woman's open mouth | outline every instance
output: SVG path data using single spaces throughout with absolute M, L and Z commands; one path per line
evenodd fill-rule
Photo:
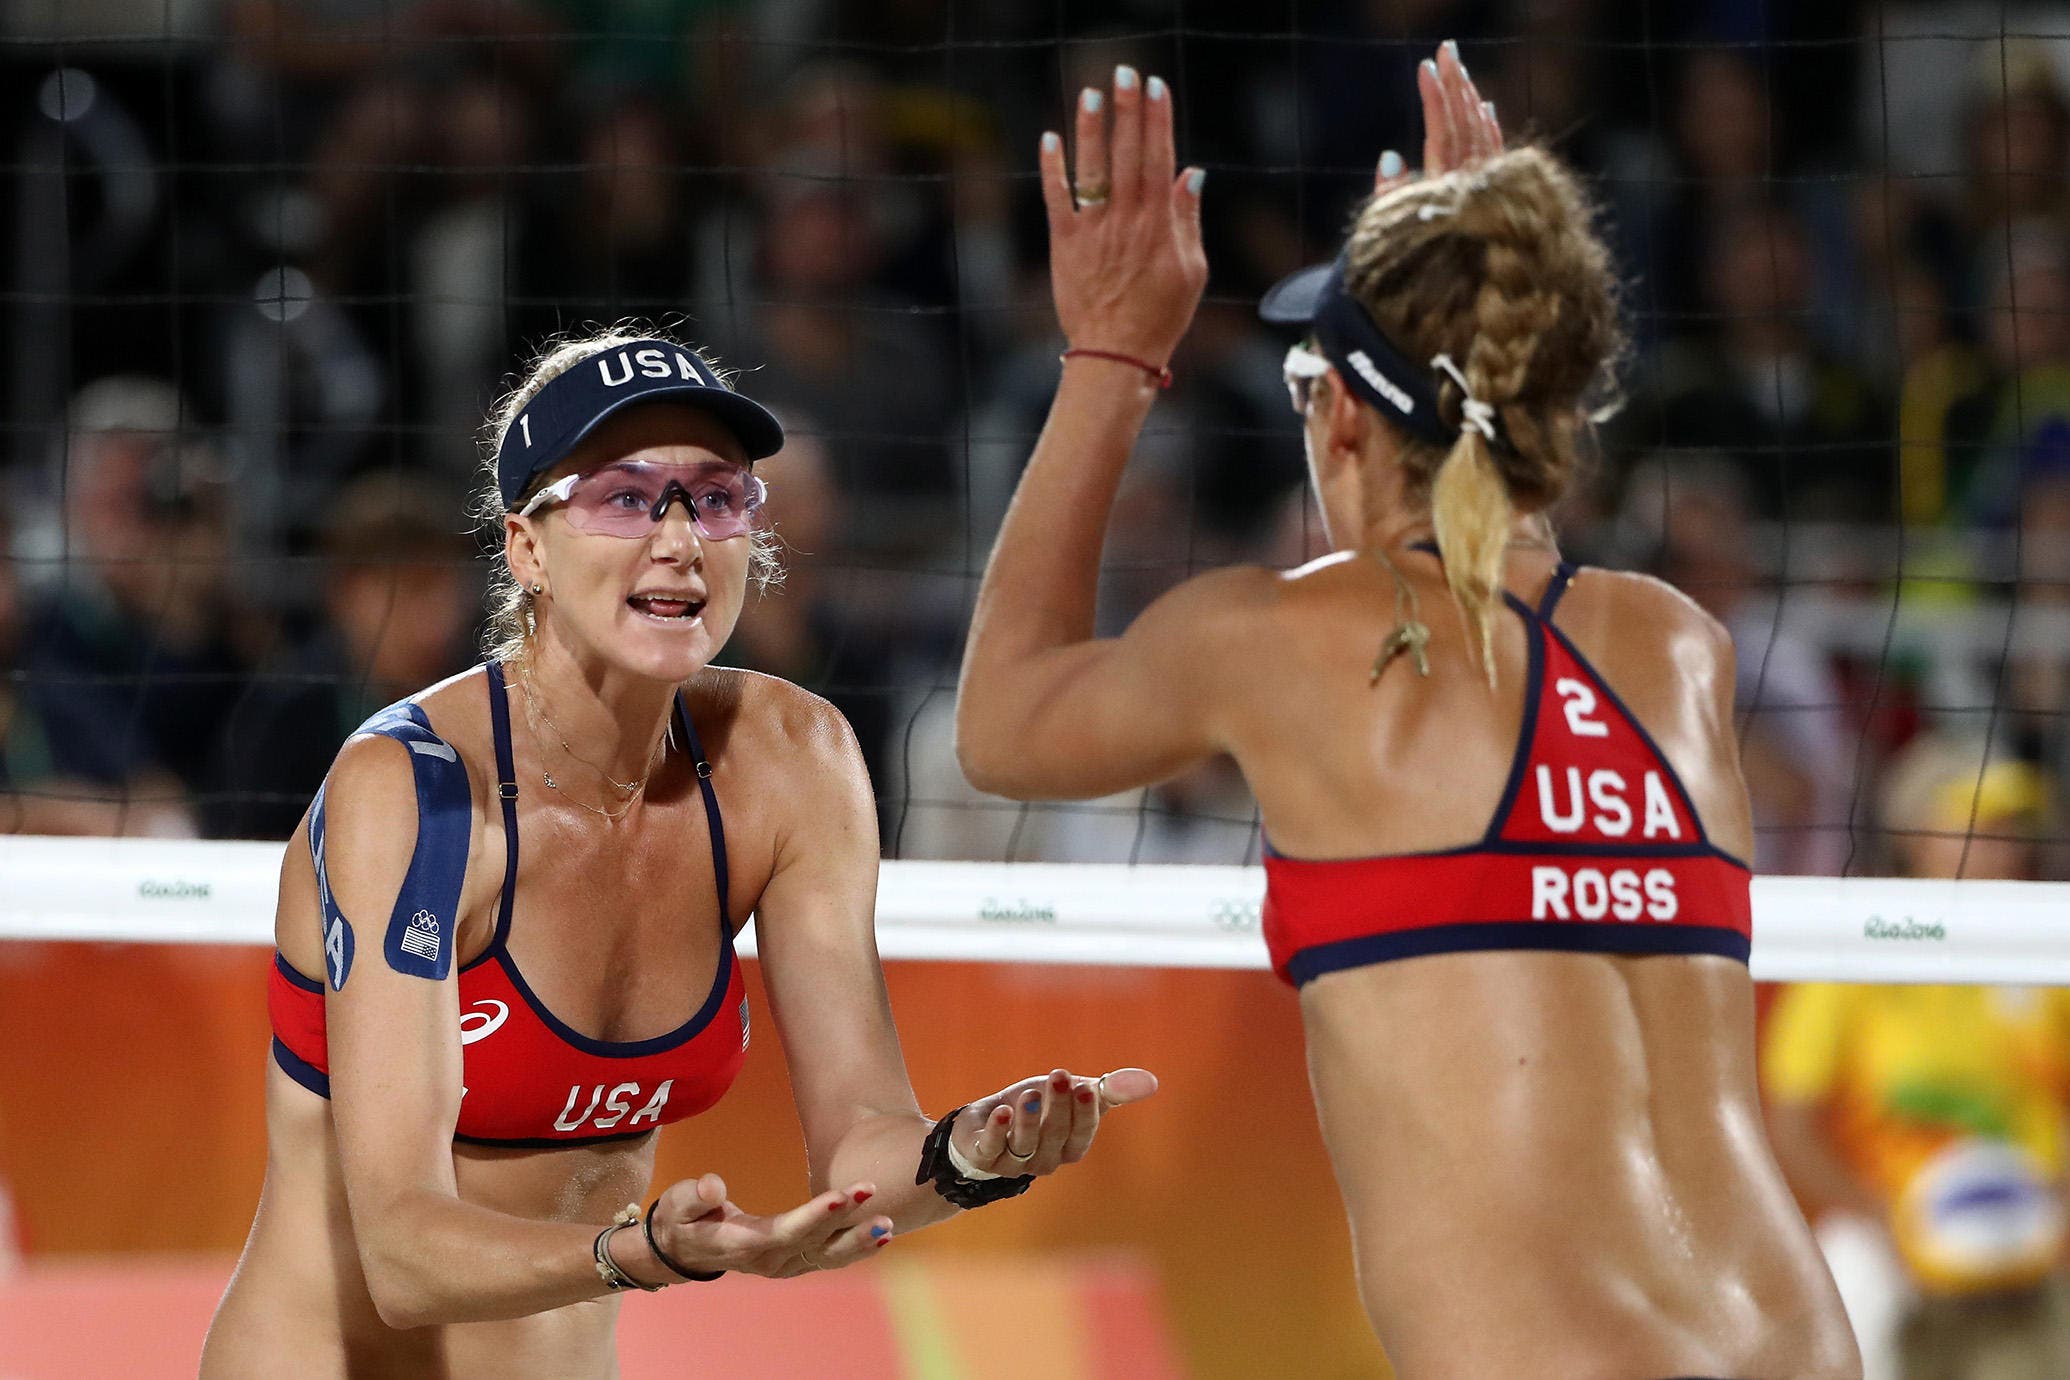
M 661 623 L 681 623 L 697 619 L 706 603 L 702 599 L 637 594 L 626 599 L 627 605 L 645 617 Z

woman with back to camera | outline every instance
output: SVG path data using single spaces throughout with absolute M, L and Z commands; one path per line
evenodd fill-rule
M 742 1272 L 780 1277 L 864 1260 L 901 1232 L 1013 1193 L 1086 1152 L 1102 1112 L 1155 1091 L 1141 1069 L 1090 1080 L 1054 1070 L 930 1122 L 917 1108 L 897 1043 L 872 933 L 878 840 L 872 794 L 853 735 L 830 705 L 784 681 L 710 666 L 771 558 L 757 524 L 764 486 L 751 467 L 782 445 L 778 422 L 677 341 L 608 331 L 549 350 L 492 418 L 494 481 L 486 504 L 504 540 L 490 661 L 383 710 L 348 740 L 290 845 L 283 866 L 269 1007 L 276 1039 L 267 1076 L 268 1172 L 255 1224 L 205 1345 L 203 1376 L 384 1375 L 599 1377 L 615 1374 L 615 1294 Z M 733 929 L 752 913 L 817 1197 L 774 1217 L 743 1212 L 714 1173 L 670 1185 L 642 1211 L 658 1127 L 708 1109 L 737 1075 L 750 1033 Z
M 1421 70 L 1427 174 L 1411 180 L 1391 153 L 1338 261 L 1275 287 L 1263 312 L 1310 332 L 1286 366 L 1333 555 L 1291 572 L 1236 567 L 1194 577 L 1156 602 L 1117 640 L 1091 638 L 1103 530 L 1121 468 L 1204 286 L 1197 171 L 1174 178 L 1169 92 L 1118 71 L 1110 137 L 1095 92 L 1080 102 L 1074 178 L 1054 134 L 1040 154 L 1057 309 L 1069 348 L 1055 402 L 987 567 L 962 674 L 958 747 L 974 784 L 1016 798 L 1091 797 L 1151 782 L 1219 751 L 1235 757 L 1258 799 L 1268 834 L 1266 932 L 1276 970 L 1299 987 L 1318 1111 L 1349 1216 L 1364 1304 L 1403 1377 L 1857 1376 L 1859 1362 L 1835 1290 L 1765 1143 L 1754 1075 L 1748 948 L 1748 809 L 1731 735 L 1731 648 L 1719 627 L 1668 586 L 1560 562 L 1543 515 L 1570 483 L 1589 399 L 1618 348 L 1612 272 L 1574 177 L 1543 150 L 1502 151 L 1498 128 L 1448 45 Z

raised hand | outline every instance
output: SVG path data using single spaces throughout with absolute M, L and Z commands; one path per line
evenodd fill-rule
M 1044 1175 L 1085 1158 L 1104 1115 L 1112 1109 L 1143 1100 L 1157 1091 L 1158 1081 L 1148 1070 L 1127 1067 L 1095 1078 L 1078 1076 L 1059 1068 L 1046 1076 L 1031 1077 L 967 1106 L 951 1132 L 956 1147 L 973 1167 L 1003 1176 Z
M 873 1184 L 861 1183 L 821 1195 L 778 1216 L 759 1216 L 744 1212 L 727 1199 L 725 1182 L 714 1173 L 676 1183 L 662 1194 L 653 1212 L 652 1229 L 662 1251 L 679 1264 L 697 1271 L 722 1270 L 778 1278 L 849 1265 L 872 1256 L 892 1239 L 892 1219 L 864 1209 L 875 1192 Z
M 1483 100 L 1459 57 L 1456 43 L 1448 40 L 1440 46 L 1435 57 L 1419 64 L 1417 79 L 1425 126 L 1423 173 L 1443 174 L 1493 156 L 1503 151 L 1503 137 L 1493 103 Z M 1382 155 L 1376 174 L 1375 193 L 1384 192 L 1414 176 L 1405 166 L 1399 154 L 1391 150 Z
M 1176 175 L 1170 89 L 1158 76 L 1141 83 L 1132 67 L 1119 67 L 1110 94 L 1087 88 L 1077 106 L 1075 162 L 1068 172 L 1063 142 L 1054 132 L 1043 135 L 1039 163 L 1050 232 L 1052 284 L 1059 321 L 1071 347 L 1126 355 L 1157 368 L 1164 367 L 1189 325 L 1208 279 L 1200 227 L 1200 195 L 1205 172 L 1194 167 Z

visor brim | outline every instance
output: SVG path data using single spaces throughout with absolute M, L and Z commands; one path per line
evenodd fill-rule
M 740 442 L 750 463 L 777 453 L 785 443 L 783 429 L 777 418 L 758 402 L 732 390 L 689 383 L 655 388 L 610 401 L 556 447 L 563 459 L 609 418 L 631 407 L 654 402 L 674 402 L 704 410 L 714 415 Z
M 1272 286 L 1260 301 L 1257 315 L 1266 322 L 1278 325 L 1307 325 L 1313 321 L 1325 297 L 1334 264 L 1323 263 L 1298 270 Z

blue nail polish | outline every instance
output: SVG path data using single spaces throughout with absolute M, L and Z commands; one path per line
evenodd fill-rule
M 1148 98 L 1153 101 L 1161 101 L 1165 99 L 1167 92 L 1166 83 L 1159 77 L 1154 75 L 1147 80 L 1146 93 Z
M 1043 149 L 1048 152 L 1056 152 L 1060 147 L 1061 140 L 1055 132 L 1044 132 L 1041 141 Z
M 1379 172 L 1382 177 L 1390 179 L 1400 176 L 1405 168 L 1405 162 L 1401 155 L 1393 150 L 1386 150 L 1379 160 Z
M 881 1225 L 871 1226 L 870 1233 L 872 1238 L 880 1239 L 889 1234 L 887 1229 Z
M 1086 88 L 1082 95 L 1082 107 L 1086 114 L 1096 114 L 1103 108 L 1104 98 L 1101 92 L 1092 88 Z
M 1425 59 L 1420 65 L 1425 73 L 1435 79 L 1438 74 L 1437 63 L 1431 59 Z
M 1447 39 L 1442 45 L 1444 51 L 1448 54 L 1456 61 L 1459 55 L 1456 40 Z
M 1023 1107 L 1026 1111 L 1035 1112 L 1041 1110 L 1042 1102 L 1040 1094 L 1031 1094 L 1024 1100 Z
M 1205 170 L 1196 168 L 1189 171 L 1187 175 L 1187 186 L 1190 193 L 1196 196 L 1200 195 L 1203 187 L 1206 174 Z
M 1126 65 L 1116 67 L 1114 78 L 1114 84 L 1117 90 L 1124 91 L 1132 91 L 1137 87 L 1138 76 L 1134 68 Z

